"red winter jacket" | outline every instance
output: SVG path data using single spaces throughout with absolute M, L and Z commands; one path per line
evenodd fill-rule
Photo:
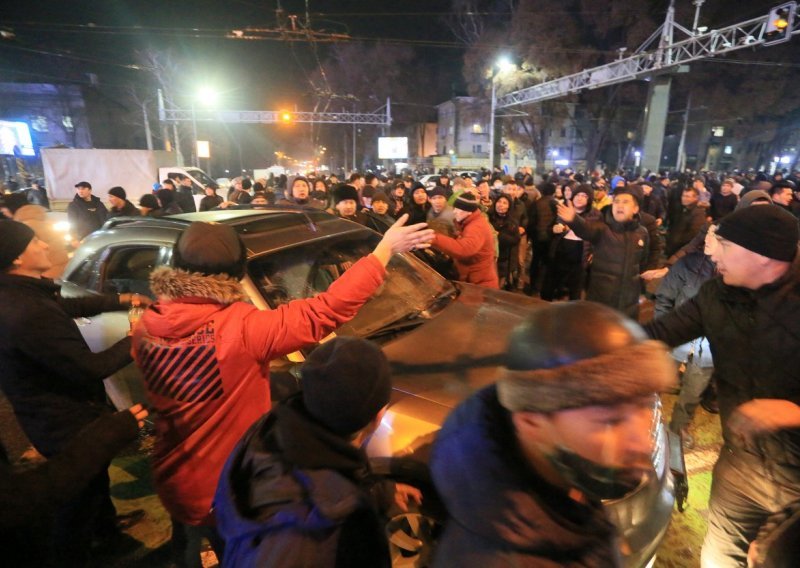
M 459 276 L 458 280 L 490 288 L 499 288 L 495 251 L 493 229 L 481 211 L 474 211 L 460 224 L 461 232 L 457 238 L 452 238 L 436 233 L 432 246 L 450 256 L 453 260 Z
M 376 258 L 370 255 L 355 264 L 325 292 L 312 299 L 294 301 L 273 310 L 262 311 L 247 303 L 239 283 L 228 277 L 205 277 L 169 268 L 156 269 L 151 280 L 153 290 L 162 300 L 148 309 L 134 332 L 132 354 L 143 374 L 150 401 L 155 411 L 156 442 L 153 457 L 154 479 L 158 494 L 168 512 L 184 524 L 213 524 L 210 509 L 220 473 L 228 456 L 246 430 L 270 408 L 269 361 L 316 342 L 353 317 L 383 281 L 386 271 Z

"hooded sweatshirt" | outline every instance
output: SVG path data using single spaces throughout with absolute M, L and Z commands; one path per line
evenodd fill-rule
M 217 482 L 226 458 L 245 431 L 271 407 L 269 384 L 269 361 L 315 343 L 352 317 L 383 281 L 385 271 L 377 259 L 372 254 L 355 264 L 323 293 L 311 299 L 292 301 L 273 310 L 262 311 L 248 303 L 239 282 L 225 275 L 207 276 L 166 267 L 154 270 L 150 286 L 160 301 L 147 309 L 134 332 L 132 353 L 143 374 L 148 397 L 155 409 L 156 440 L 153 456 L 154 480 L 159 497 L 170 514 L 187 525 L 214 524 L 210 509 Z
M 573 567 L 612 567 L 620 564 L 615 542 L 615 528 L 606 518 L 601 503 L 581 504 L 571 499 L 560 489 L 549 484 L 528 466 L 517 444 L 509 413 L 498 402 L 494 384 L 474 394 L 451 413 L 437 437 L 431 459 L 431 471 L 433 480 L 450 516 L 435 556 L 434 567 L 497 568 L 511 566 L 538 568 Z

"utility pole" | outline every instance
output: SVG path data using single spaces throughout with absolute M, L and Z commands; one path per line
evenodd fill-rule
M 683 125 L 677 154 L 676 171 L 679 172 L 685 168 L 686 164 L 686 138 L 688 129 L 689 117 L 691 109 L 691 92 L 690 90 L 687 100 L 686 107 L 684 112 Z

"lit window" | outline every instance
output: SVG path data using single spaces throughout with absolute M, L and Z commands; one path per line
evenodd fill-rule
M 472 125 L 472 132 L 476 134 L 480 134 L 483 133 L 483 128 L 481 124 L 477 123 L 476 123 Z

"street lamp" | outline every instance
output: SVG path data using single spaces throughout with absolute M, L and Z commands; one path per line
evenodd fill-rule
M 489 154 L 489 170 L 492 171 L 494 167 L 495 157 L 495 124 L 496 102 L 496 78 L 499 73 L 516 68 L 514 64 L 508 56 L 501 56 L 492 67 L 491 84 L 491 100 L 490 121 Z
M 199 161 L 197 144 L 198 140 L 196 113 L 195 105 L 198 102 L 203 106 L 207 108 L 214 106 L 218 99 L 218 93 L 213 88 L 204 85 L 195 90 L 191 99 L 191 111 L 193 134 L 193 143 L 192 154 L 194 166 L 199 168 Z

